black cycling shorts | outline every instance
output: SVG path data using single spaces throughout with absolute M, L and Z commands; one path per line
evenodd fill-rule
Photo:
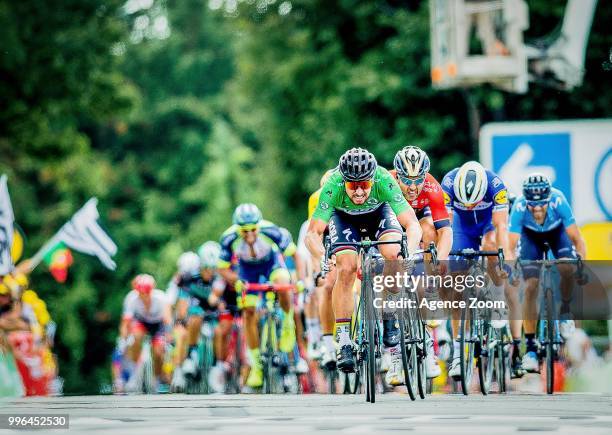
M 366 214 L 352 215 L 336 210 L 332 215 L 328 224 L 329 234 L 332 246 L 331 253 L 335 254 L 339 252 L 348 250 L 357 251 L 357 247 L 344 245 L 342 244 L 347 242 L 354 243 L 361 241 L 363 237 L 367 237 L 371 240 L 379 240 L 382 235 L 389 233 L 402 233 L 403 231 L 397 217 L 387 202 L 374 211 Z

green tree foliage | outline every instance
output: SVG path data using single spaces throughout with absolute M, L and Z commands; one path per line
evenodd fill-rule
M 481 123 L 490 121 L 609 117 L 612 92 L 604 63 L 609 60 L 610 41 L 606 24 L 612 20 L 612 10 L 600 1 L 588 47 L 584 86 L 568 94 L 534 84 L 527 95 L 510 95 L 486 85 L 468 90 L 435 91 L 430 87 L 428 3 L 424 0 L 297 0 L 289 1 L 157 0 L 149 2 L 114 0 L 78 0 L 16 1 L 0 0 L 0 38 L 3 46 L 0 61 L 0 172 L 7 173 L 17 219 L 28 235 L 27 253 L 32 254 L 91 196 L 98 196 L 103 221 L 119 247 L 117 272 L 107 272 L 93 259 L 77 254 L 66 285 L 55 284 L 41 266 L 32 277 L 33 285 L 47 302 L 59 326 L 57 352 L 68 392 L 97 392 L 99 384 L 110 381 L 109 361 L 123 300 L 134 273 L 152 272 L 162 288 L 172 275 L 177 255 L 209 239 L 216 239 L 230 222 L 232 209 L 242 200 L 260 204 L 266 217 L 296 232 L 306 213 L 306 199 L 325 170 L 336 165 L 340 153 L 352 146 L 369 147 L 383 165 L 390 166 L 396 149 L 407 144 L 421 145 L 432 157 L 434 175 L 439 176 L 468 158 L 476 158 L 467 101 L 473 105 Z M 540 38 L 554 30 L 563 12 L 564 0 L 528 0 L 531 12 L 528 38 Z

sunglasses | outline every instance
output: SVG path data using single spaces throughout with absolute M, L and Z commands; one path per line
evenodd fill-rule
M 364 181 L 349 181 L 345 182 L 345 187 L 350 190 L 357 190 L 360 188 L 364 190 L 370 189 L 371 188 L 373 184 L 373 180 L 368 180 Z
M 257 231 L 259 228 L 257 224 L 252 224 L 248 225 L 244 225 L 240 227 L 240 233 L 243 234 L 248 234 L 246 233 Z
M 538 207 L 543 207 L 547 205 L 549 201 L 548 199 L 544 199 L 546 200 L 528 201 L 526 202 L 528 207 L 534 208 L 540 206 Z
M 404 184 L 408 186 L 414 185 L 418 186 L 424 183 L 425 179 L 425 177 L 418 177 L 414 178 L 406 177 L 399 176 L 400 181 Z

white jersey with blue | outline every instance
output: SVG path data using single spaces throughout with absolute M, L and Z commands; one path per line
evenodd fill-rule
M 455 168 L 445 175 L 442 182 L 442 188 L 444 192 L 445 203 L 448 209 L 453 212 L 453 232 L 456 229 L 465 234 L 472 236 L 480 236 L 492 229 L 492 212 L 501 210 L 508 209 L 508 198 L 506 186 L 500 178 L 492 171 L 486 170 L 488 184 L 486 192 L 481 202 L 472 207 L 467 206 L 459 201 L 455 196 L 454 191 L 454 180 L 459 168 Z
M 545 219 L 541 225 L 536 222 L 532 213 L 527 210 L 527 200 L 522 196 L 517 199 L 514 204 L 510 216 L 510 227 L 509 231 L 513 233 L 521 233 L 524 228 L 540 233 L 547 232 L 555 229 L 562 225 L 566 228 L 576 223 L 575 219 L 568 201 L 563 193 L 556 188 L 552 188 Z

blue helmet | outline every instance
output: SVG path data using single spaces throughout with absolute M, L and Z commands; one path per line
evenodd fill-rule
M 539 173 L 533 173 L 526 178 L 523 183 L 523 194 L 526 200 L 531 201 L 537 201 L 548 200 L 551 195 L 551 183 L 546 175 Z
M 249 203 L 243 203 L 238 206 L 234 211 L 232 220 L 234 224 L 242 226 L 242 225 L 255 224 L 259 223 L 262 219 L 262 213 L 255 204 Z

